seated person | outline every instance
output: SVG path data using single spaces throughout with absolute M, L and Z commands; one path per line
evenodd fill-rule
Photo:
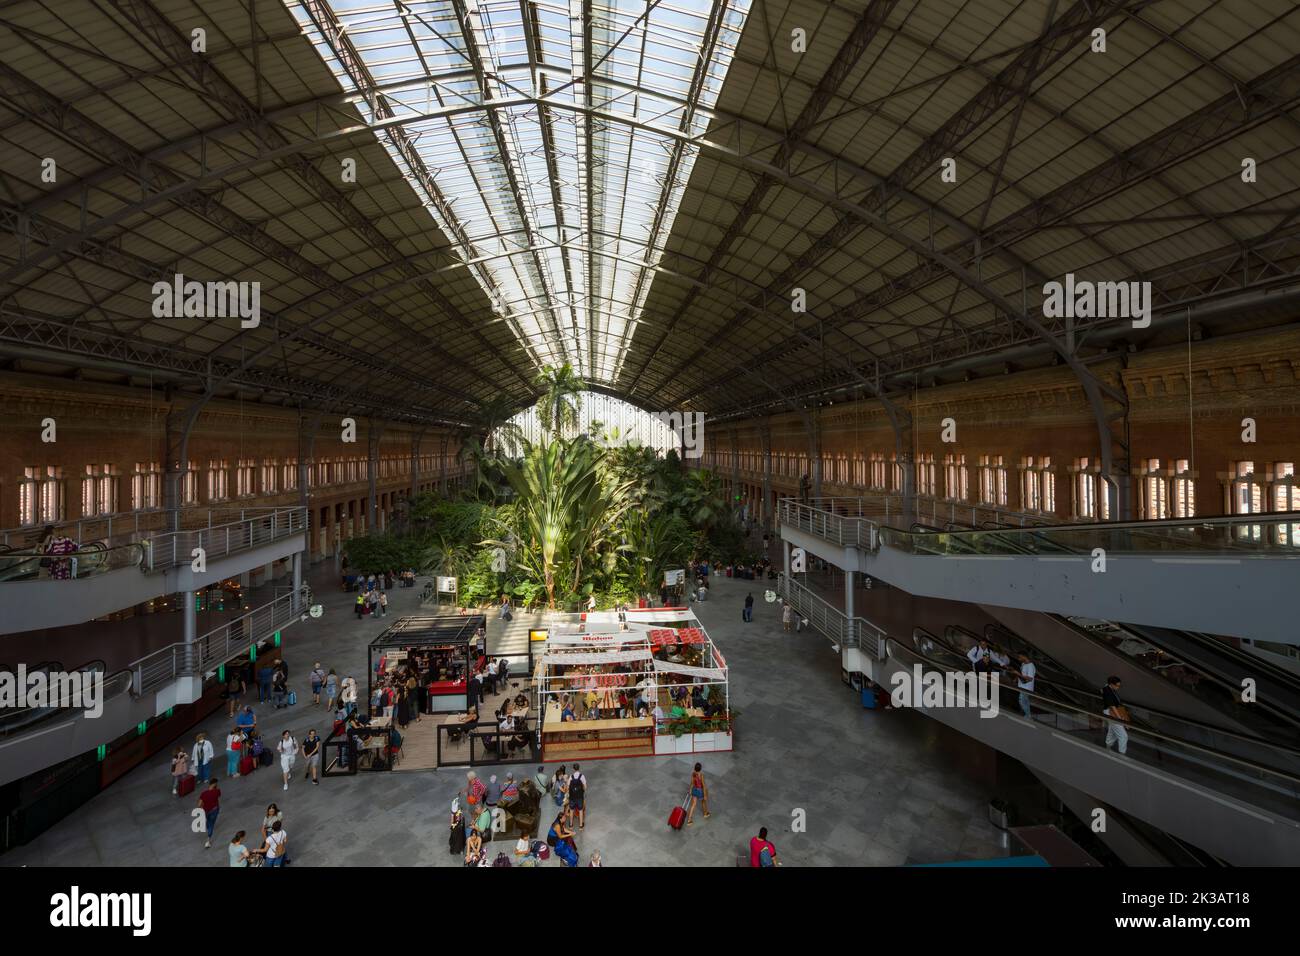
M 518 803 L 520 797 L 519 792 L 519 788 L 514 779 L 513 772 L 507 772 L 505 780 L 505 784 L 502 788 L 500 796 L 497 803 L 498 806 L 508 808 Z
M 588 719 L 599 719 L 601 715 L 600 706 L 600 697 L 594 689 L 590 689 L 586 692 L 585 699 L 586 715 Z
M 561 722 L 570 722 L 576 720 L 572 704 L 567 694 L 562 698 L 561 709 Z

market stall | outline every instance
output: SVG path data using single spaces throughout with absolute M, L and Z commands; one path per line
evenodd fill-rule
M 486 624 L 485 616 L 480 615 L 414 616 L 401 618 L 375 638 L 369 645 L 369 682 L 367 699 L 371 705 L 372 716 L 383 716 L 374 712 L 381 708 L 392 716 L 394 692 L 414 678 L 415 698 L 407 700 L 408 714 L 462 712 L 467 709 L 467 681 L 474 668 L 475 639 L 479 629 Z
M 653 620 L 607 620 L 600 614 L 583 615 L 569 621 L 552 621 L 544 655 L 538 660 L 533 681 L 542 718 L 543 753 L 546 760 L 700 752 L 732 749 L 726 663 L 689 609 L 660 610 Z

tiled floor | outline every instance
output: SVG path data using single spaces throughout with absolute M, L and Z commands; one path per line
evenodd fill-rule
M 587 762 L 589 822 L 577 841 L 583 862 L 596 849 L 607 866 L 731 865 L 759 826 L 766 826 L 786 865 L 893 865 L 1001 856 L 997 831 L 986 821 L 988 790 L 963 769 L 962 750 L 971 744 L 917 713 L 865 711 L 840 679 L 839 660 L 817 633 L 785 634 L 778 606 L 765 604 L 759 587 L 753 623 L 742 624 L 740 609 L 746 592 L 756 583 L 719 579 L 698 614 L 730 664 L 732 704 L 739 712 L 735 752 L 700 757 L 710 784 L 713 816 L 677 833 L 665 826 L 669 810 L 686 792 L 693 758 L 684 756 Z M 226 865 L 225 845 L 237 828 L 255 837 L 267 803 L 280 804 L 290 838 L 290 859 L 302 866 L 393 865 L 460 865 L 447 851 L 448 806 L 465 778 L 460 770 L 362 775 L 324 780 L 317 788 L 297 778 L 285 794 L 277 767 L 260 769 L 252 777 L 222 781 L 223 803 L 214 848 L 203 850 L 203 837 L 190 831 L 192 800 L 171 797 L 166 753 L 137 768 L 33 842 L 0 858 L 6 865 Z M 356 621 L 332 574 L 312 577 L 326 615 L 285 631 L 283 652 L 303 702 L 291 710 L 260 715 L 272 734 L 287 726 L 299 739 L 313 725 L 324 736 L 330 724 L 322 708 L 313 710 L 300 685 L 314 661 L 358 676 L 363 688 L 367 643 L 394 617 L 417 607 L 419 590 L 393 591 L 389 619 Z M 216 714 L 201 729 L 223 739 L 227 720 Z

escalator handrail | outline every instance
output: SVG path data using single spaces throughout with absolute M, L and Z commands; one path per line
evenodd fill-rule
M 1201 666 L 1190 663 L 1178 655 L 1161 647 L 1158 640 L 1143 632 L 1142 626 L 1110 621 L 1103 622 L 1124 632 L 1162 652 L 1169 655 L 1172 664 L 1177 664 L 1190 669 L 1229 694 L 1235 694 L 1240 688 L 1230 680 L 1210 670 L 1206 670 Z M 1112 651 L 1129 660 L 1132 664 L 1160 677 L 1164 682 L 1170 680 L 1161 673 L 1162 668 L 1149 667 L 1105 641 L 1101 641 L 1091 630 L 1080 625 L 1067 617 L 1060 617 L 1061 621 L 1089 640 Z M 1264 713 L 1276 715 L 1274 719 L 1290 725 L 1296 724 L 1296 718 L 1285 713 L 1285 708 L 1279 708 L 1267 702 L 1260 705 Z M 1180 630 L 1180 633 L 1204 640 L 1214 641 L 1215 639 Z M 1013 633 L 1001 625 L 991 624 L 986 626 L 986 632 L 992 627 L 1009 634 Z M 1224 730 L 1220 732 L 1232 735 L 1232 731 Z M 1191 719 L 1179 718 L 1191 723 Z M 1290 679 L 1284 672 L 1284 678 Z
M 1300 758 L 1300 749 L 1277 743 L 1262 737 L 1245 734 L 1194 719 L 1160 710 L 1145 704 L 1129 702 L 1126 706 L 1171 722 L 1182 724 L 1263 748 Z M 1101 695 L 1085 687 L 1074 687 L 1036 675 L 1036 680 L 1097 701 L 1103 700 Z M 996 628 L 1014 636 L 1019 636 L 999 625 L 989 624 L 986 629 Z M 942 644 L 947 644 L 946 638 L 940 639 L 927 630 L 925 634 Z M 968 634 L 975 636 L 972 632 L 958 625 L 950 625 L 949 628 L 957 628 Z M 949 646 L 949 651 L 955 654 L 959 652 Z M 1057 663 L 1058 668 L 1068 670 Z
M 1244 758 L 1237 757 L 1143 727 L 1136 726 L 1130 722 L 1125 725 L 1133 732 L 1144 737 L 1155 738 L 1208 755 L 1214 759 L 1228 761 L 1262 774 L 1283 779 L 1300 788 L 1300 776 L 1266 766 Z M 1100 713 L 1080 708 L 1044 697 L 1035 692 L 1021 691 L 1017 689 L 1017 693 L 1024 693 L 1031 699 L 1040 702 L 1046 710 L 1053 711 L 1067 710 L 1086 717 L 1103 720 L 1111 719 Z M 885 639 L 885 653 L 888 657 L 890 647 L 896 645 L 912 656 L 945 671 L 953 669 L 892 637 Z M 927 637 L 938 640 L 934 635 L 922 628 L 914 628 L 914 632 L 920 632 Z
M 61 715 L 70 719 L 75 719 L 81 715 L 78 709 L 56 706 L 34 708 L 30 707 L 10 713 L 6 719 L 0 719 L 0 739 L 9 739 L 27 730 L 36 725 Z M 103 680 L 105 695 L 102 704 L 120 693 L 112 689 L 115 682 L 121 682 L 123 691 L 131 693 L 133 682 L 133 675 L 129 669 L 125 668 L 104 676 Z M 96 664 L 103 666 L 105 662 L 101 659 L 95 659 L 78 668 L 77 673 Z

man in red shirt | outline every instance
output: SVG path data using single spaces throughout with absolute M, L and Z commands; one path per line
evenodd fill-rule
M 216 779 L 212 779 L 198 797 L 198 805 L 203 811 L 205 820 L 207 839 L 205 843 L 205 848 L 210 848 L 213 834 L 220 809 L 220 800 L 221 792 Z
M 762 827 L 759 832 L 758 836 L 751 839 L 750 848 L 751 867 L 777 866 L 776 851 L 774 845 L 767 840 L 767 827 Z M 767 853 L 767 860 L 762 859 L 765 849 Z

